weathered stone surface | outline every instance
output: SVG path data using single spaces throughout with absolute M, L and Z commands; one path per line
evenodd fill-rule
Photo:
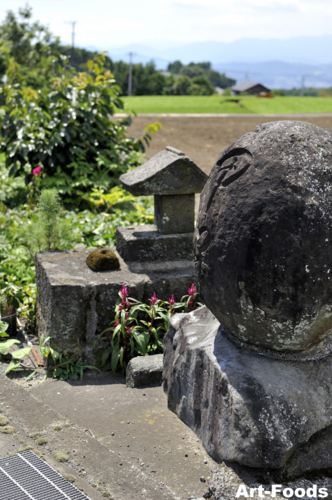
M 96 272 L 116 270 L 120 268 L 119 260 L 115 253 L 110 249 L 105 248 L 101 249 L 97 249 L 92 251 L 88 256 L 86 262 L 90 269 Z
M 46 252 L 36 254 L 35 262 L 36 266 L 37 300 L 36 310 L 38 335 L 51 336 L 58 347 L 72 351 L 76 350 L 78 341 L 85 357 L 92 363 L 99 361 L 94 359 L 93 344 L 101 332 L 106 329 L 114 318 L 114 308 L 124 282 L 127 286 L 129 295 L 140 301 L 145 302 L 156 292 L 157 296 L 163 300 L 167 300 L 174 293 L 176 300 L 180 300 L 192 283 L 197 281 L 195 269 L 193 261 L 149 262 L 129 263 L 130 267 L 118 256 L 120 263 L 120 269 L 98 273 L 91 271 L 85 262 L 91 249 L 85 249 L 78 251 Z
M 138 226 L 118 227 L 116 235 L 116 247 L 118 252 L 126 262 L 139 261 L 137 262 L 158 261 L 189 260 L 193 262 L 194 257 L 193 250 L 193 233 L 171 234 L 161 234 L 155 225 L 142 225 Z
M 163 383 L 168 399 L 168 406 L 200 437 L 207 452 L 217 461 L 227 460 L 252 467 L 279 469 L 284 473 L 288 472 L 295 476 L 297 472 L 332 466 L 331 439 L 332 413 L 332 391 L 331 354 L 319 360 L 306 360 L 299 355 L 298 359 L 277 359 L 263 355 L 244 343 L 238 342 L 221 327 L 218 321 L 205 306 L 191 313 L 175 315 L 171 320 L 169 329 L 164 340 L 164 360 Z
M 305 350 L 317 344 L 326 337 L 331 337 L 332 323 L 332 255 L 331 249 L 332 233 L 332 132 L 304 122 L 283 121 L 264 124 L 242 137 L 220 155 L 202 192 L 195 244 L 196 262 L 203 300 L 227 331 L 245 342 L 277 351 L 292 352 Z
M 195 228 L 194 224 L 195 220 L 195 194 L 186 194 L 188 195 L 160 196 L 155 196 L 155 202 L 154 206 L 155 212 L 155 223 L 159 232 L 163 234 L 193 233 Z
M 148 386 L 151 385 L 161 385 L 162 381 L 163 363 L 163 354 L 156 354 L 158 355 L 145 356 L 141 356 L 134 358 L 128 363 L 126 371 L 126 385 L 131 388 Z
M 197 193 L 201 191 L 207 179 L 207 175 L 191 160 L 181 151 L 171 147 L 167 147 L 145 163 L 132 171 L 122 175 L 120 179 L 125 189 L 136 196 L 145 195 L 175 195 Z

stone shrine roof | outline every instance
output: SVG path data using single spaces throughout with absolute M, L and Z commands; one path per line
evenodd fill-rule
M 171 147 L 167 147 L 153 157 L 144 164 L 129 172 L 120 176 L 120 180 L 127 191 L 136 196 L 147 195 L 176 195 L 198 193 L 203 189 L 208 177 L 200 168 L 181 151 Z

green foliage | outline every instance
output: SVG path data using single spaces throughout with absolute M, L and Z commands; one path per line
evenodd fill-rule
M 46 370 L 46 374 L 42 381 L 47 377 L 53 378 L 57 378 L 61 380 L 78 380 L 79 376 L 82 380 L 84 370 L 89 369 L 94 369 L 99 371 L 96 367 L 89 365 L 83 361 L 80 355 L 80 351 L 79 346 L 74 354 L 69 354 L 66 350 L 60 351 L 52 342 L 52 337 L 42 338 L 39 341 L 39 349 L 41 355 L 50 359 Z M 12 354 L 12 359 L 6 371 L 8 373 L 18 368 L 31 368 L 22 363 L 23 358 L 29 355 L 32 347 L 27 347 L 14 351 Z M 20 343 L 16 340 L 11 339 L 5 342 L 0 342 L 0 354 L 8 354 L 10 346 L 16 343 Z M 32 371 L 26 380 L 28 380 L 43 369 L 37 369 Z
M 180 75 L 177 79 L 170 80 L 170 86 L 166 87 L 164 91 L 165 95 L 178 95 L 180 96 L 191 95 L 192 89 L 192 84 L 191 79 L 187 76 Z
M 37 22 L 31 22 L 32 10 L 27 4 L 24 8 L 20 8 L 17 14 L 10 10 L 8 11 L 6 16 L 0 26 L 0 37 L 1 41 L 0 50 L 0 78 L 8 70 L 9 66 L 14 70 L 16 64 L 21 66 L 21 71 L 20 76 L 22 81 L 35 88 L 41 88 L 46 82 L 52 69 L 52 51 L 51 44 L 56 45 L 59 43 L 57 38 L 53 37 L 47 27 Z M 12 80 L 18 80 L 12 76 Z
M 188 291 L 188 295 L 182 297 L 181 302 L 175 304 L 174 295 L 166 302 L 159 300 L 154 292 L 149 304 L 139 303 L 134 298 L 129 298 L 125 283 L 119 293 L 119 298 L 116 305 L 115 312 L 115 319 L 110 328 L 104 331 L 101 335 L 99 342 L 107 342 L 109 344 L 102 353 L 101 364 L 105 371 L 111 369 L 114 373 L 118 368 L 125 372 L 126 367 L 129 360 L 136 356 L 144 356 L 163 352 L 163 344 L 162 339 L 167 331 L 170 318 L 176 312 L 189 312 L 202 305 L 196 302 L 197 293 L 193 284 Z
M 230 96 L 232 95 L 232 91 L 231 88 L 226 88 L 223 93 L 223 96 L 226 97 Z
M 2 339 L 6 337 L 8 337 L 8 335 L 5 330 L 7 330 L 9 325 L 6 323 L 0 320 L 0 360 L 2 355 L 7 355 L 11 346 L 20 342 L 14 339 L 10 339 L 3 341 Z
M 194 95 L 210 95 L 214 94 L 215 90 L 206 76 L 197 76 L 192 79 L 192 87 L 191 94 Z
M 46 376 L 48 377 L 57 378 L 61 380 L 78 380 L 78 377 L 82 379 L 84 370 L 88 369 L 92 369 L 100 371 L 96 367 L 86 364 L 82 359 L 79 346 L 74 354 L 70 354 L 65 350 L 62 351 L 58 349 L 52 341 L 51 337 L 40 339 L 40 353 L 45 357 L 49 359 L 48 367 L 46 371 Z
M 151 61 L 144 65 L 140 63 L 132 65 L 132 93 L 135 95 L 162 95 L 166 80 L 165 76 L 156 69 L 155 62 Z M 122 61 L 111 63 L 112 71 L 117 82 L 121 87 L 123 95 L 128 95 L 128 89 L 129 64 Z
M 32 260 L 36 251 L 51 251 L 69 248 L 79 239 L 79 235 L 73 231 L 70 222 L 61 218 L 62 214 L 62 207 L 60 201 L 59 194 L 53 189 L 42 191 L 39 199 L 38 206 L 29 223 L 21 226 L 19 233 L 19 238 L 23 245 L 27 247 Z
M 196 63 L 192 62 L 187 65 L 183 65 L 180 61 L 174 61 L 173 63 L 169 63 L 168 67 L 168 71 L 175 75 L 181 75 L 186 76 L 192 79 L 196 77 L 205 77 L 209 82 L 212 87 L 226 88 L 236 84 L 236 80 L 227 77 L 224 73 L 222 74 L 216 71 L 211 68 L 211 62 L 206 62 Z M 176 95 L 212 95 L 209 93 L 197 93 L 197 90 L 189 94 L 173 94 Z M 171 92 L 164 92 L 169 95 Z
M 167 69 L 170 72 L 174 74 L 179 74 L 183 66 L 182 62 L 179 60 L 177 60 L 172 63 L 169 63 Z
M 126 137 L 127 127 L 131 119 L 112 120 L 112 116 L 116 110 L 122 109 L 123 105 L 119 97 L 119 89 L 110 71 L 104 68 L 105 56 L 101 54 L 88 63 L 89 71 L 75 75 L 67 74 L 60 65 L 57 69 L 62 76 L 51 79 L 47 87 L 38 91 L 19 85 L 8 84 L 2 90 L 7 102 L 3 108 L 0 144 L 0 151 L 7 152 L 7 166 L 11 168 L 10 175 L 18 175 L 24 172 L 26 184 L 32 183 L 32 172 L 37 166 L 42 166 L 41 187 L 56 188 L 63 197 L 66 205 L 79 206 L 82 202 L 82 195 L 94 187 L 102 189 L 109 189 L 119 183 L 118 179 L 121 174 L 139 165 L 142 160 L 141 153 L 151 137 L 147 132 L 142 139 L 137 140 Z
M 50 206 L 44 210 L 34 205 L 23 205 L 19 208 L 9 208 L 6 204 L 13 205 L 16 198 L 15 191 L 16 182 L 23 191 L 24 183 L 21 178 L 6 178 L 4 165 L 0 163 L 0 178 L 4 178 L 6 182 L 0 186 L 0 198 L 6 201 L 0 206 L 0 293 L 18 310 L 19 314 L 26 316 L 28 323 L 27 328 L 33 328 L 35 317 L 34 309 L 36 296 L 35 273 L 33 255 L 34 250 L 44 250 L 55 247 L 61 248 L 72 247 L 75 242 L 84 247 L 90 247 L 111 246 L 115 244 L 116 227 L 126 225 L 153 223 L 153 204 L 150 198 L 137 198 L 117 186 L 109 192 L 95 189 L 85 195 L 85 201 L 91 210 L 76 211 L 61 211 L 55 197 Z M 11 192 L 11 196 L 7 199 L 5 191 Z M 59 213 L 56 217 L 56 211 L 59 207 Z

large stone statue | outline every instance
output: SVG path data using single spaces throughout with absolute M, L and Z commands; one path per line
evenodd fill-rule
M 332 237 L 332 132 L 304 122 L 281 121 L 264 124 L 242 137 L 220 155 L 202 192 L 194 246 L 201 295 L 206 306 L 188 315 L 176 315 L 165 338 L 164 384 L 169 406 L 200 436 L 208 452 L 217 460 L 229 460 L 253 467 L 274 468 L 295 475 L 307 470 L 332 466 L 332 376 L 332 253 L 330 248 Z
M 202 193 L 195 245 L 197 268 L 202 296 L 208 308 L 213 312 L 225 329 L 241 341 L 282 352 L 302 351 L 316 345 L 332 331 L 332 251 L 332 132 L 307 123 L 285 121 L 265 124 L 257 128 L 255 132 L 246 134 L 221 154 L 214 167 Z

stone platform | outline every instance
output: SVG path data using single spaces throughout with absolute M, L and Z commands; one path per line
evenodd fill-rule
M 117 250 L 123 259 L 127 262 L 137 261 L 146 262 L 160 260 L 164 261 L 183 260 L 194 260 L 193 245 L 193 233 L 162 234 L 158 230 L 156 225 L 152 224 L 150 225 L 145 225 L 122 227 L 118 227 L 116 235 L 117 242 L 116 246 Z
M 195 269 L 193 261 L 183 260 L 144 262 L 125 262 L 113 247 L 112 249 L 118 257 L 120 264 L 120 270 L 97 272 L 92 271 L 86 264 L 86 259 L 91 249 L 51 252 L 41 252 L 36 254 L 37 312 L 37 323 L 38 335 L 51 336 L 54 342 L 59 348 L 71 351 L 76 350 L 78 341 L 86 359 L 91 362 L 95 362 L 93 355 L 93 345 L 99 334 L 106 329 L 114 318 L 114 308 L 123 283 L 127 285 L 129 296 L 143 302 L 147 301 L 155 291 L 159 299 L 168 300 L 173 293 L 176 300 L 180 300 L 192 283 L 197 281 Z
M 299 475 L 307 470 L 328 468 L 332 466 L 332 411 L 332 374 L 331 370 L 332 354 L 323 355 L 323 351 L 311 352 L 310 356 L 302 354 L 279 355 L 273 352 L 269 355 L 231 338 L 210 311 L 205 306 L 189 314 L 177 315 L 171 319 L 169 329 L 164 340 L 164 360 L 163 383 L 168 399 L 168 406 L 200 437 L 205 448 L 211 457 L 218 462 L 225 460 L 256 468 L 279 469 L 281 475 Z

